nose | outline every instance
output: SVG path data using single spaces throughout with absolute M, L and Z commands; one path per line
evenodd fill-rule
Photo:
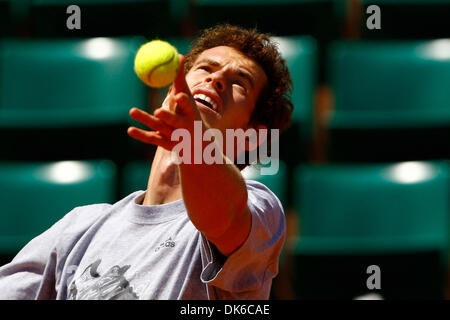
M 213 72 L 215 73 L 211 73 L 206 80 L 206 82 L 210 84 L 219 92 L 223 92 L 225 89 L 225 80 L 223 74 L 220 72 Z

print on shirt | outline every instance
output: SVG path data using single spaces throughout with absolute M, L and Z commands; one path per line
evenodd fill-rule
M 172 239 L 171 236 L 170 238 L 166 240 L 166 241 L 162 243 L 156 248 L 155 247 L 155 252 L 157 252 L 162 248 L 171 248 L 175 247 L 175 243 Z
M 69 300 L 137 300 L 138 296 L 133 290 L 124 276 L 124 274 L 130 267 L 130 265 L 120 267 L 116 265 L 109 269 L 105 274 L 101 275 L 96 271 L 101 262 L 101 258 L 95 261 L 95 262 L 88 266 L 80 277 L 72 282 L 69 289 Z

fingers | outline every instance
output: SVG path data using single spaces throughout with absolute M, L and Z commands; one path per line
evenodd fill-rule
M 179 54 L 179 62 L 180 60 L 179 70 L 176 78 L 173 84 L 174 94 L 176 94 L 179 92 L 183 92 L 188 94 L 191 95 L 191 93 L 186 81 L 184 71 L 184 64 L 185 60 L 183 55 Z
M 195 101 L 192 96 L 189 86 L 188 86 L 184 72 L 184 66 L 185 60 L 183 55 L 179 54 L 179 59 L 180 63 L 179 70 L 177 76 L 169 90 L 168 94 L 165 100 L 164 99 L 163 107 L 176 114 L 184 116 L 191 122 L 195 120 L 201 120 L 201 117 L 197 109 Z M 181 127 L 175 124 L 180 122 L 178 122 L 167 122 L 176 127 Z M 160 115 L 155 112 L 155 116 L 160 117 Z M 166 119 L 170 121 L 172 120 Z
M 145 143 L 160 146 L 167 150 L 171 151 L 174 145 L 174 142 L 167 138 L 162 136 L 157 132 L 151 131 L 147 131 L 134 127 L 130 127 L 127 132 L 131 137 Z
M 181 92 L 183 93 L 178 93 L 174 98 L 174 99 L 179 110 L 181 110 L 184 114 L 188 115 L 192 115 L 193 114 L 193 110 L 195 110 L 195 102 L 191 95 L 185 94 L 187 93 Z
M 179 116 L 177 113 L 166 109 L 160 108 L 155 111 L 155 116 L 159 119 L 166 123 L 170 126 L 174 128 L 184 128 L 186 127 L 186 123 L 184 117 Z
M 162 103 L 162 107 L 175 113 L 180 112 L 180 111 L 185 114 L 191 114 L 190 110 L 192 109 L 195 102 L 189 93 L 181 92 L 176 93 L 174 89 L 169 92 Z
M 159 132 L 162 135 L 170 138 L 171 135 L 174 128 L 173 128 L 169 126 L 160 119 L 148 113 L 137 108 L 132 108 L 129 113 L 132 118 L 142 123 L 148 127 Z
M 192 120 L 194 120 L 196 107 L 194 99 L 189 95 L 183 92 L 179 92 L 181 93 L 178 93 L 174 96 L 172 96 L 168 105 L 169 106 L 169 110 L 180 115 L 182 115 L 186 116 Z

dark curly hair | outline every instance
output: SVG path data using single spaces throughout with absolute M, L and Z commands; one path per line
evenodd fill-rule
M 271 40 L 271 35 L 258 32 L 256 29 L 245 29 L 241 27 L 227 24 L 222 24 L 203 30 L 200 36 L 193 41 L 190 51 L 185 56 L 185 74 L 189 71 L 195 62 L 198 56 L 204 51 L 211 48 L 219 46 L 228 46 L 237 50 L 254 61 L 264 70 L 268 81 L 266 86 L 262 89 L 250 119 L 251 123 L 264 125 L 269 129 L 279 129 L 280 132 L 287 128 L 290 124 L 293 105 L 290 99 L 292 91 L 292 83 L 289 71 L 284 60 L 279 52 L 277 44 Z M 237 165 L 241 170 L 249 164 L 242 166 Z M 268 150 L 270 150 L 270 141 L 267 141 L 268 145 Z

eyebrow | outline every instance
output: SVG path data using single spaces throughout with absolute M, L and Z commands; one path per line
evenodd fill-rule
M 200 64 L 205 63 L 215 66 L 220 66 L 220 63 L 217 61 L 210 58 L 203 58 L 198 61 L 197 61 L 196 65 Z
M 248 71 L 238 70 L 238 75 L 241 77 L 247 79 L 250 84 L 253 89 L 254 87 L 254 80 L 252 76 Z M 204 58 L 200 60 L 195 64 L 198 65 L 204 63 L 214 66 L 220 66 L 220 63 L 217 61 L 210 58 Z

